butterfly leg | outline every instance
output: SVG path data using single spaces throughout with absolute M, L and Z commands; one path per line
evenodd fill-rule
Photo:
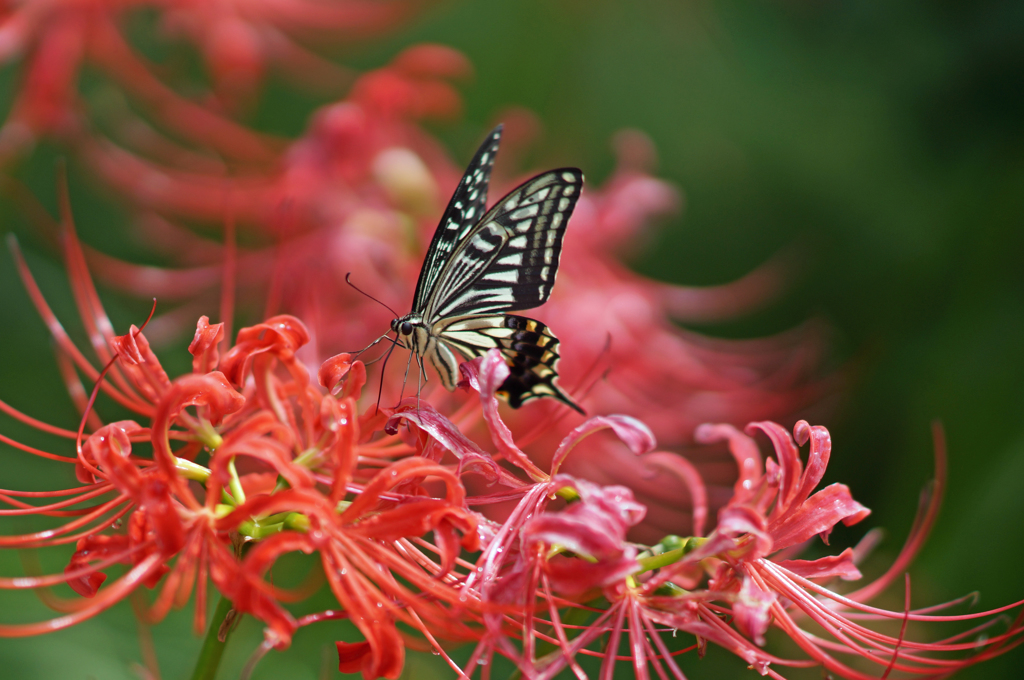
M 381 397 L 384 379 L 385 371 L 388 359 L 389 359 L 397 343 L 393 343 L 384 356 L 384 362 L 381 370 L 381 374 L 378 393 L 378 397 L 375 409 L 379 412 L 379 405 Z M 380 357 L 377 359 L 373 360 L 374 362 L 380 359 Z
M 398 405 L 400 405 L 404 396 L 404 390 L 407 383 L 408 376 L 412 360 L 413 354 L 414 353 L 410 352 L 407 362 L 401 390 L 398 402 Z
M 364 353 L 385 339 L 392 343 L 392 350 L 397 341 L 389 337 L 387 332 L 361 350 L 360 350 L 352 355 L 352 361 L 356 359 Z M 372 365 L 386 355 L 383 354 L 375 359 L 365 362 L 364 365 Z M 386 354 L 389 355 L 390 351 Z
M 419 402 L 423 384 L 429 379 L 426 375 L 422 356 L 417 354 L 416 356 L 418 367 L 417 401 L 417 409 L 421 408 Z

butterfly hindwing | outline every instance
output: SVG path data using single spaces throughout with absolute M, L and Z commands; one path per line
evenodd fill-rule
M 574 168 L 564 168 L 543 173 L 522 184 L 499 201 L 466 236 L 452 254 L 446 266 L 439 276 L 424 312 L 424 320 L 430 320 L 472 314 L 529 309 L 538 306 L 547 300 L 554 284 L 566 225 L 579 197 L 583 182 L 582 172 Z
M 523 316 L 503 315 L 476 315 L 443 320 L 434 325 L 434 334 L 438 341 L 437 357 L 454 356 L 451 348 L 469 359 L 481 356 L 493 348 L 498 348 L 510 370 L 509 374 L 496 393 L 505 398 L 513 408 L 517 408 L 529 400 L 542 397 L 552 397 L 582 413 L 584 412 L 556 385 L 559 341 L 543 323 Z M 438 371 L 453 383 L 458 361 L 449 359 L 450 366 Z
M 494 129 L 480 146 L 466 170 L 444 213 L 431 241 L 418 281 L 414 298 L 413 309 L 423 309 L 432 295 L 438 278 L 448 262 L 452 253 L 466 236 L 480 221 L 486 208 L 490 176 L 504 127 L 500 125 Z

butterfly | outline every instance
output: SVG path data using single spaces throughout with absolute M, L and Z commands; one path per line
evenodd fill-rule
M 547 301 L 555 282 L 564 233 L 583 186 L 583 174 L 578 168 L 562 168 L 539 174 L 511 191 L 485 213 L 491 172 L 502 134 L 501 124 L 483 142 L 472 159 L 450 201 L 433 236 L 418 279 L 411 312 L 390 322 L 398 343 L 416 355 L 422 372 L 424 358 L 430 362 L 449 391 L 456 389 L 460 356 L 469 361 L 497 347 L 511 372 L 496 392 L 515 408 L 534 398 L 551 397 L 584 414 L 556 383 L 559 341 L 544 323 L 508 312 L 534 308 Z

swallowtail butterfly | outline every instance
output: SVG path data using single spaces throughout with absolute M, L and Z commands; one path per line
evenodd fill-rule
M 480 146 L 465 172 L 442 217 L 428 249 L 417 284 L 411 313 L 391 321 L 398 343 L 418 356 L 422 371 L 422 359 L 430 360 L 448 391 L 456 388 L 460 358 L 475 359 L 494 347 L 500 350 L 511 372 L 497 392 L 515 408 L 533 398 L 552 397 L 578 411 L 584 413 L 555 383 L 558 340 L 542 322 L 506 312 L 535 308 L 547 300 L 554 286 L 565 228 L 583 187 L 583 174 L 578 168 L 562 168 L 542 173 L 515 188 L 485 213 L 488 185 L 502 130 L 500 124 Z

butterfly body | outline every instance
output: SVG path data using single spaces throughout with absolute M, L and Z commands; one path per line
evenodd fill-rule
M 564 231 L 583 186 L 583 175 L 577 168 L 563 168 L 540 174 L 517 187 L 484 213 L 490 172 L 501 135 L 501 126 L 495 129 L 474 156 L 444 214 L 429 247 L 417 285 L 412 312 L 391 322 L 399 344 L 433 364 L 446 388 L 453 391 L 458 382 L 459 355 L 469 360 L 497 347 L 511 372 L 498 391 L 514 408 L 533 398 L 552 397 L 582 412 L 555 383 L 558 341 L 544 324 L 529 318 L 505 313 L 537 307 L 548 299 L 556 276 Z

